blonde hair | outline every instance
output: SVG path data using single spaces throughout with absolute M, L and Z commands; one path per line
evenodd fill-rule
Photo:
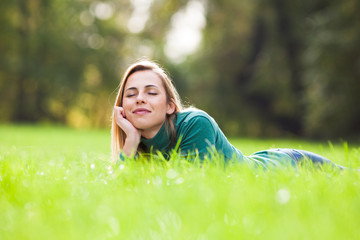
M 164 69 L 154 62 L 150 60 L 140 60 L 131 65 L 125 72 L 123 76 L 115 102 L 115 106 L 122 106 L 124 91 L 125 86 L 128 79 L 133 73 L 141 71 L 145 71 L 150 70 L 157 74 L 161 80 L 165 89 L 168 103 L 173 102 L 175 106 L 175 110 L 173 114 L 166 116 L 167 122 L 167 129 L 170 135 L 172 142 L 176 142 L 176 132 L 173 123 L 172 119 L 175 119 L 176 113 L 182 111 L 183 107 L 178 93 L 172 81 Z M 114 110 L 112 116 L 111 141 L 112 158 L 114 162 L 119 158 L 120 151 L 123 147 L 125 142 L 126 136 L 125 132 L 116 124 Z

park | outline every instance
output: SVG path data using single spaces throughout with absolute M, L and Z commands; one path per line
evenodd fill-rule
M 359 222 L 360 214 L 360 103 L 359 41 L 360 37 L 359 2 L 354 0 L 335 1 L 233 0 L 186 0 L 182 1 L 144 0 L 119 1 L 111 0 L 41 0 L 15 1 L 5 0 L 0 3 L 0 18 L 3 25 L 0 29 L 0 239 L 357 239 L 360 234 Z M 330 165 L 307 162 L 260 167 L 224 155 L 224 148 L 194 148 L 193 155 L 182 155 L 188 128 L 183 131 L 176 146 L 168 149 L 142 148 L 149 136 L 154 137 L 172 121 L 179 132 L 183 125 L 177 124 L 190 106 L 205 111 L 215 122 L 201 122 L 194 130 L 202 130 L 197 139 L 203 143 L 211 142 L 207 136 L 213 129 L 200 124 L 206 123 L 225 139 L 245 157 L 266 149 L 301 149 L 318 154 L 346 168 L 342 169 Z M 125 85 L 139 82 L 130 79 L 138 72 L 126 75 L 126 69 L 140 59 L 150 59 L 161 66 L 178 92 L 185 110 L 173 105 L 178 94 L 169 95 L 166 86 L 153 84 L 151 76 L 140 79 L 148 85 Z M 132 114 L 141 121 L 165 106 L 172 109 L 156 129 L 139 127 Z M 125 153 L 130 136 L 136 136 L 138 141 Z M 116 136 L 118 149 L 114 148 L 114 128 L 124 132 Z M 116 120 L 116 107 L 121 108 Z M 165 81 L 157 74 L 154 79 Z M 166 102 L 158 98 L 167 95 Z M 128 110 L 135 104 L 139 108 Z

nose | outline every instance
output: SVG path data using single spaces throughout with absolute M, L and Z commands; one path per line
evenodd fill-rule
M 141 103 L 145 103 L 145 99 L 143 93 L 140 92 L 137 96 L 136 101 L 137 104 Z

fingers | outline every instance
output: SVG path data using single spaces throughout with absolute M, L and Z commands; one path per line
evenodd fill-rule
M 123 111 L 124 112 L 123 108 L 119 107 L 114 107 L 114 114 L 115 120 L 118 126 L 122 128 L 124 127 L 124 120 L 126 121 L 124 117 Z
M 135 130 L 135 128 L 126 118 L 125 112 L 123 108 L 121 107 L 115 106 L 114 109 L 114 115 L 116 124 L 124 131 L 127 135 Z
M 114 110 L 115 112 L 119 112 L 122 116 L 122 117 L 126 118 L 125 112 L 123 108 L 124 107 L 114 106 Z
M 116 124 L 125 132 L 126 136 L 127 142 L 132 142 L 132 145 L 137 146 L 140 140 L 141 136 L 141 131 L 134 127 L 131 122 L 127 119 L 126 118 L 125 112 L 123 108 L 118 106 L 114 106 L 114 116 Z
M 120 107 L 116 107 L 115 105 L 114 109 L 114 113 L 116 121 L 117 120 L 121 120 L 123 117 L 122 113 L 120 113 L 124 110 Z

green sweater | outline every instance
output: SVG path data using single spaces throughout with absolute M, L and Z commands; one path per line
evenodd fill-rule
M 192 157 L 193 156 L 199 155 L 200 159 L 204 159 L 207 155 L 210 159 L 214 149 L 220 154 L 224 155 L 225 161 L 234 160 L 262 166 L 269 165 L 290 164 L 294 165 L 295 163 L 291 157 L 285 153 L 274 150 L 268 150 L 255 153 L 249 156 L 245 156 L 229 142 L 213 118 L 203 111 L 199 110 L 187 110 L 177 114 L 176 122 L 174 122 L 178 140 L 180 139 L 179 149 L 181 155 Z M 168 157 L 170 152 L 173 147 L 170 139 L 164 124 L 156 136 L 151 139 L 140 138 L 142 143 L 148 149 L 152 149 L 152 152 L 160 151 L 166 156 Z

